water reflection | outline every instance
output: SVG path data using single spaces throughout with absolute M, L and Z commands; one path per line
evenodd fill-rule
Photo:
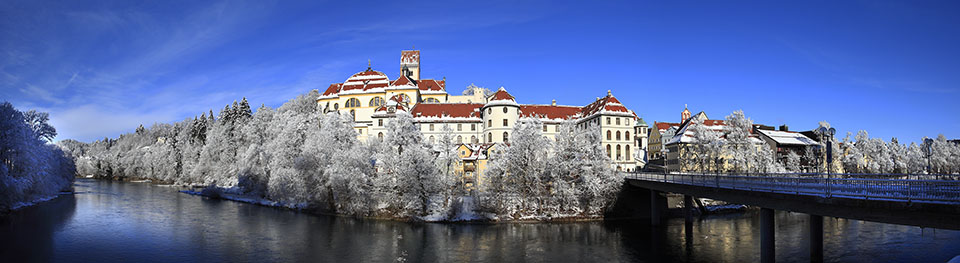
M 309 215 L 285 210 L 191 196 L 177 193 L 174 188 L 145 184 L 82 180 L 77 183 L 78 193 L 20 211 L 0 221 L 0 262 L 45 261 L 126 262 L 177 261 L 275 262 L 331 261 L 336 262 L 395 262 L 400 257 L 409 262 L 611 262 L 634 261 L 753 262 L 759 260 L 759 220 L 755 212 L 713 216 L 697 220 L 687 229 L 682 218 L 666 220 L 663 227 L 650 227 L 645 220 L 551 224 L 469 224 L 465 225 L 410 223 Z M 836 262 L 905 261 L 945 261 L 960 252 L 960 232 L 826 218 L 824 224 L 825 260 Z M 776 214 L 777 260 L 785 262 L 804 262 L 808 260 L 807 215 L 782 212 Z

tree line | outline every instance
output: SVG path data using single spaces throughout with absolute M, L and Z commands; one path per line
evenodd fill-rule
M 318 111 L 315 99 L 319 94 L 314 90 L 289 101 L 276 109 L 264 106 L 252 111 L 245 99 L 227 106 L 216 115 L 211 112 L 171 124 L 154 124 L 149 127 L 138 127 L 134 132 L 85 144 L 75 141 L 60 142 L 73 153 L 79 175 L 118 179 L 150 179 L 184 185 L 205 185 L 225 192 L 266 199 L 288 206 L 356 216 L 419 219 L 450 219 L 469 213 L 504 220 L 536 217 L 592 217 L 600 215 L 609 205 L 622 184 L 622 178 L 613 173 L 609 159 L 600 147 L 600 131 L 595 127 L 586 133 L 576 130 L 573 122 L 566 124 L 556 144 L 542 136 L 539 119 L 525 119 L 515 129 L 510 145 L 496 145 L 487 174 L 488 179 L 475 191 L 465 191 L 457 167 L 461 165 L 451 129 L 444 127 L 446 132 L 437 143 L 426 143 L 409 113 L 401 112 L 386 124 L 387 132 L 383 139 L 358 140 L 351 116 Z

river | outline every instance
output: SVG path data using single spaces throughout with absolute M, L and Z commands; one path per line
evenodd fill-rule
M 461 224 L 411 223 L 312 215 L 288 210 L 206 198 L 178 193 L 178 188 L 150 184 L 81 179 L 76 182 L 76 194 L 63 196 L 0 218 L 0 262 L 197 262 L 486 262 L 625 262 L 648 261 L 725 262 L 759 262 L 759 218 L 755 212 L 708 216 L 696 221 L 689 236 L 685 234 L 683 218 L 667 220 L 664 227 L 650 228 L 645 220 L 575 223 Z M 960 231 L 953 231 L 876 223 L 824 217 L 824 257 L 827 262 L 944 262 L 960 253 Z M 776 257 L 780 262 L 807 262 L 809 253 L 807 246 L 806 215 L 779 211 L 776 215 Z

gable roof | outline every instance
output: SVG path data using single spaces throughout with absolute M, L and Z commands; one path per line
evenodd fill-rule
M 819 145 L 819 143 L 812 139 L 798 132 L 767 130 L 757 129 L 757 132 L 768 138 L 769 138 L 775 142 L 779 145 Z
M 419 121 L 427 120 L 446 121 L 462 121 L 481 122 L 480 109 L 485 104 L 473 103 L 447 103 L 441 104 L 421 103 L 415 105 L 411 110 L 411 114 Z

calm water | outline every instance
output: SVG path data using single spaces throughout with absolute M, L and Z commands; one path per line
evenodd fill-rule
M 759 220 L 755 212 L 708 217 L 696 222 L 690 235 L 686 235 L 682 219 L 668 220 L 665 227 L 652 229 L 643 221 L 622 221 L 602 223 L 463 225 L 408 223 L 308 215 L 285 210 L 204 198 L 177 193 L 176 188 L 147 184 L 89 180 L 80 180 L 75 184 L 78 194 L 64 196 L 0 219 L 0 262 L 46 261 L 67 262 L 164 262 L 187 261 L 223 262 L 307 261 L 316 262 L 395 262 L 402 259 L 408 262 L 542 262 L 681 261 L 704 262 L 758 262 Z M 826 218 L 824 252 L 827 262 L 944 262 L 960 253 L 960 232 Z M 783 212 L 777 214 L 777 260 L 783 262 L 807 262 L 806 215 Z

